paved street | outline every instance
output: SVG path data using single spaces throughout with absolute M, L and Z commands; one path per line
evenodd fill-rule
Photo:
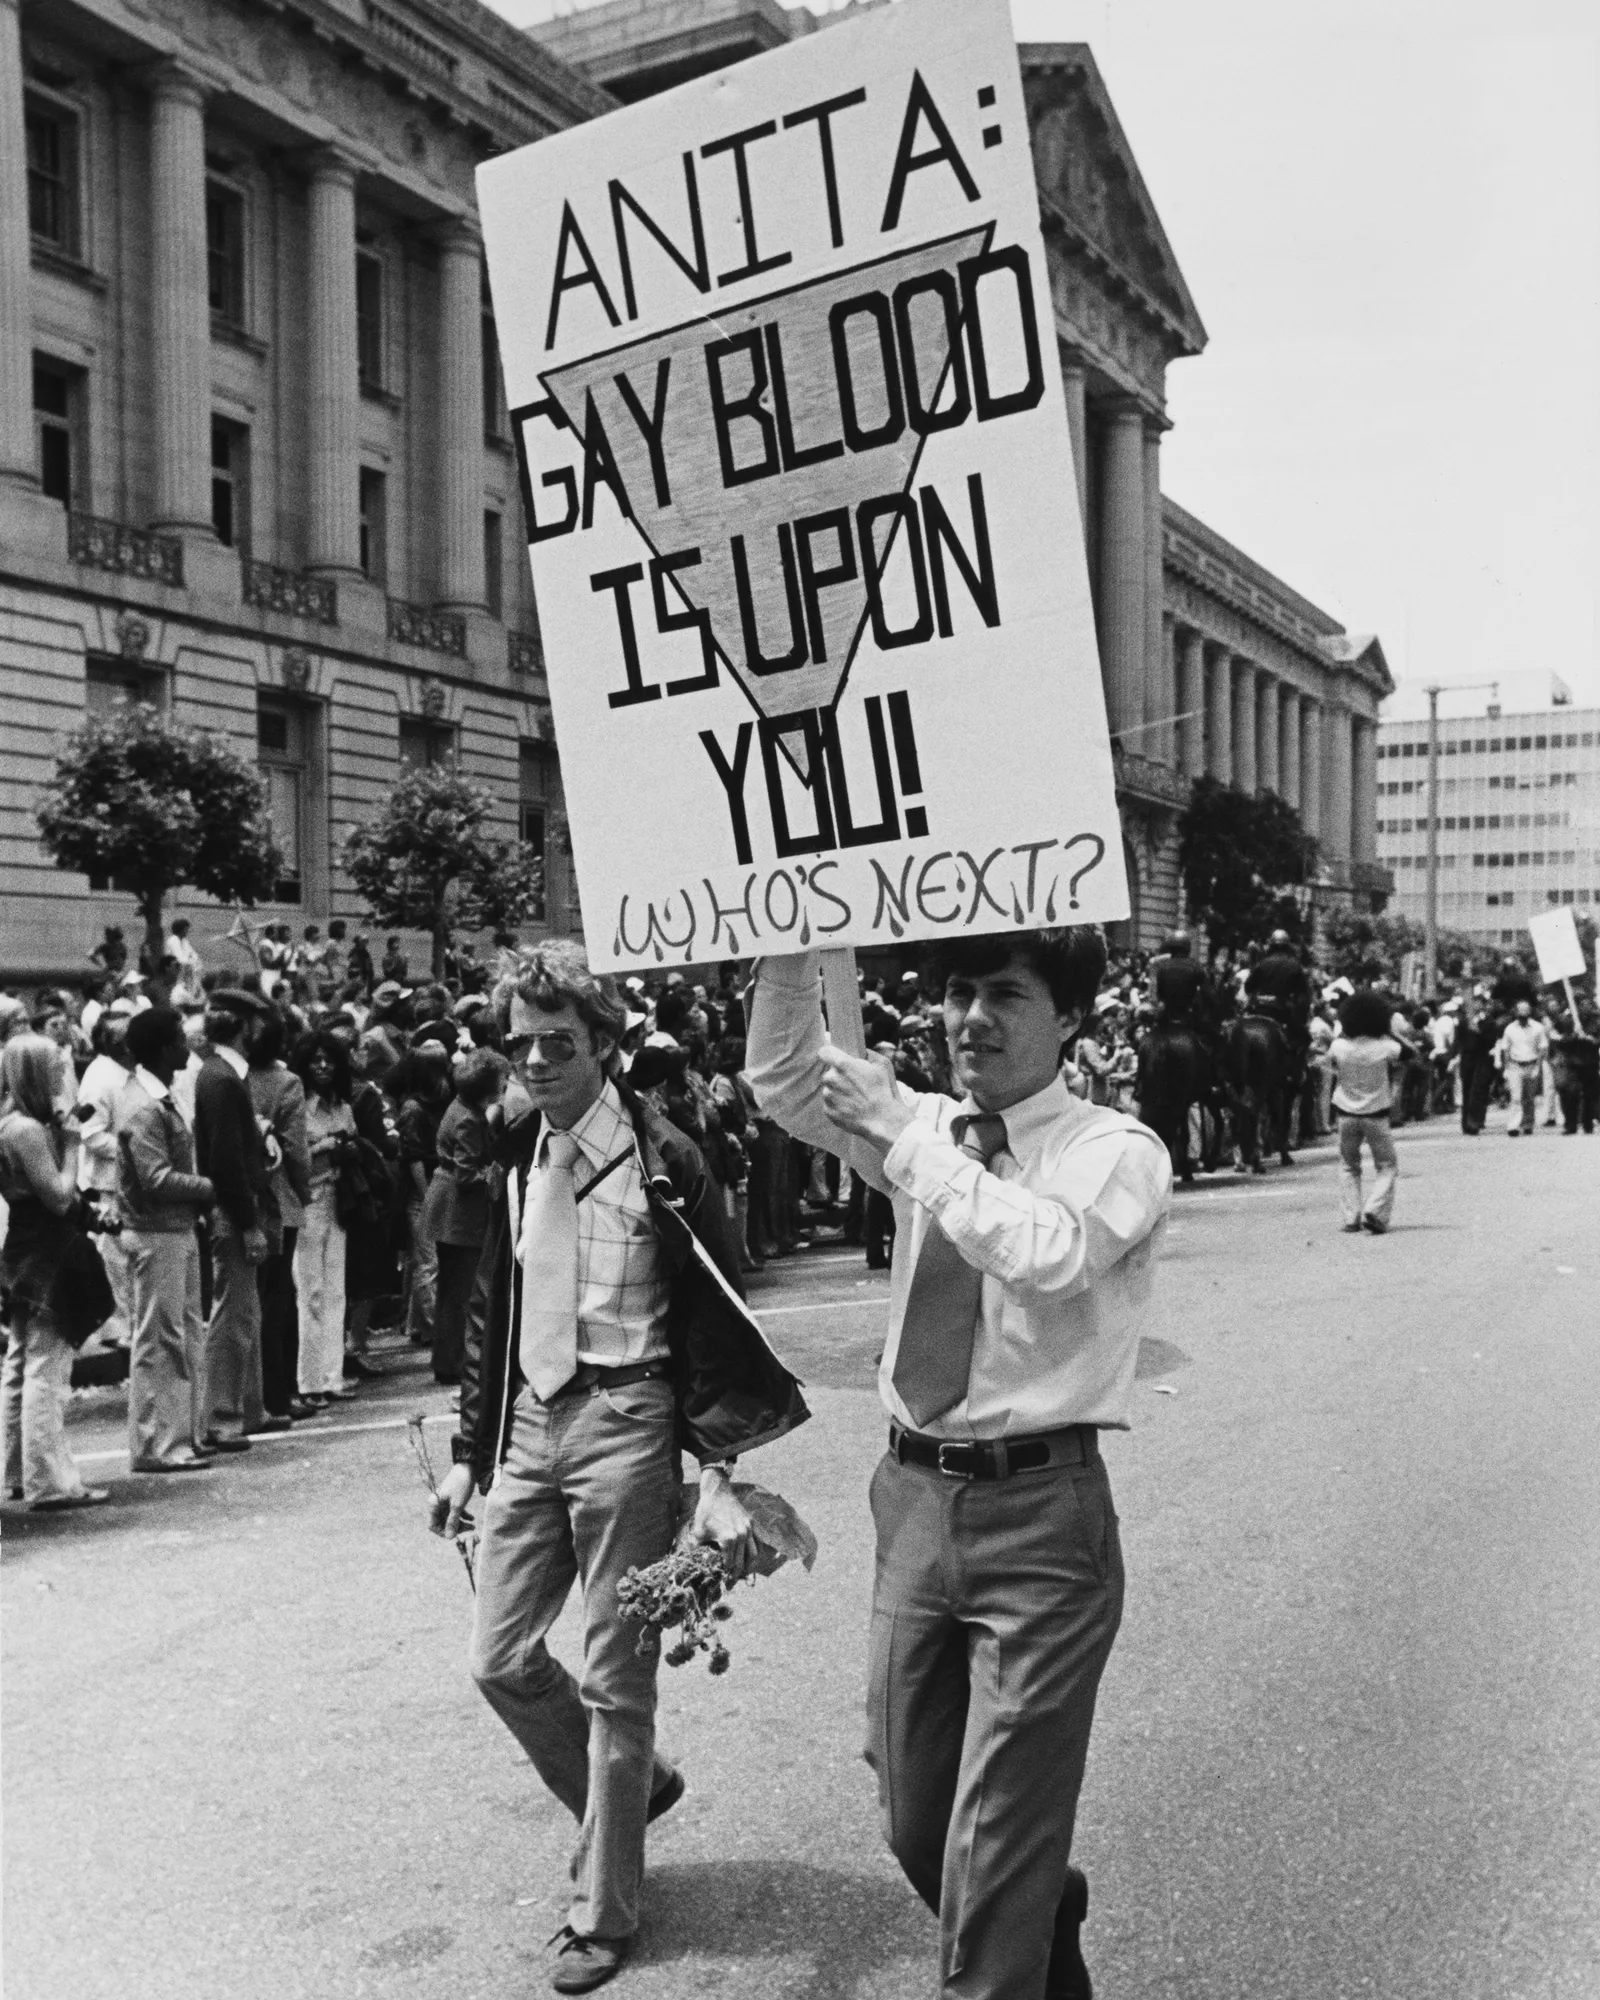
M 1127 1618 L 1104 1688 L 1078 1834 L 1092 1895 L 1087 1951 L 1101 2000 L 1590 1999 L 1600 1990 L 1600 1451 L 1600 1139 L 1466 1140 L 1442 1123 L 1403 1133 L 1395 1232 L 1383 1241 L 1338 1234 L 1335 1162 L 1326 1146 L 1258 1183 L 1221 1177 L 1179 1197 L 1158 1318 L 1143 1351 L 1134 1433 L 1107 1442 L 1130 1574 Z M 408 1370 L 343 1414 L 190 1480 L 130 1479 L 112 1397 L 86 1398 L 72 1440 L 116 1503 L 94 1515 L 37 1519 L 7 1508 L 4 1571 L 5 1990 L 9 2000 L 328 2000 L 329 1995 L 501 1997 L 543 1991 L 542 1944 L 558 1924 L 569 1830 L 463 1672 L 469 1588 L 454 1552 L 422 1531 L 424 1494 L 403 1423 L 423 1407 L 438 1462 L 448 1462 L 446 1392 Z M 818 1564 L 738 1594 L 730 1675 L 663 1671 L 661 1735 L 688 1775 L 687 1799 L 653 1832 L 642 1946 L 618 1994 L 780 2000 L 919 2000 L 930 1992 L 934 1928 L 884 1853 L 859 1745 L 870 1559 L 865 1487 L 884 1430 L 873 1386 L 885 1287 L 850 1251 L 816 1251 L 754 1281 L 771 1337 L 807 1380 L 816 1420 L 749 1468 L 795 1501 L 822 1538 Z

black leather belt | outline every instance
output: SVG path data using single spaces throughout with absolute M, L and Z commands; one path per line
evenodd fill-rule
M 611 1367 L 587 1363 L 580 1364 L 574 1375 L 550 1398 L 551 1402 L 576 1394 L 593 1394 L 648 1379 L 669 1379 L 670 1363 L 664 1358 L 640 1363 Z
M 990 1441 L 944 1440 L 910 1431 L 892 1422 L 888 1449 L 900 1462 L 928 1466 L 947 1477 L 979 1481 L 1004 1479 L 1016 1473 L 1058 1465 L 1087 1465 L 1099 1456 L 1097 1429 L 1093 1426 L 1077 1425 L 1050 1432 Z

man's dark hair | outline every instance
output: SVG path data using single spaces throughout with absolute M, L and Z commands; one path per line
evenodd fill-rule
M 1386 995 L 1373 988 L 1362 988 L 1347 996 L 1340 1010 L 1340 1026 L 1345 1035 L 1354 1038 L 1382 1039 L 1390 1033 L 1391 1008 Z
M 922 973 L 930 991 L 942 994 L 950 978 L 977 979 L 999 973 L 1015 959 L 1029 967 L 1047 984 L 1058 1013 L 1090 1013 L 1106 971 L 1107 955 L 1103 933 L 1098 926 L 1077 926 L 1007 932 L 941 940 L 929 954 Z
M 125 1040 L 127 1049 L 135 1063 L 146 1066 L 175 1041 L 184 1041 L 183 1019 L 175 1009 L 164 1005 L 157 1005 L 136 1014 L 128 1021 Z
M 248 1058 L 252 1069 L 269 1070 L 283 1057 L 287 1038 L 283 1017 L 275 1011 L 262 1017 L 252 1042 Z
M 689 1003 L 682 989 L 670 988 L 662 993 L 656 1003 L 656 1031 L 681 1039 L 688 1020 L 690 1009 Z
M 191 921 L 186 917 L 179 917 L 174 919 L 170 926 L 170 933 L 181 938 L 187 936 L 191 926 Z

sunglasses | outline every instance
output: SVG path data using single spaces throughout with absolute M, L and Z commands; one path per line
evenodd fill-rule
M 505 1044 L 506 1053 L 515 1059 L 521 1060 L 537 1051 L 543 1060 L 562 1065 L 573 1060 L 577 1053 L 577 1044 L 573 1035 L 565 1030 L 543 1033 L 507 1037 Z

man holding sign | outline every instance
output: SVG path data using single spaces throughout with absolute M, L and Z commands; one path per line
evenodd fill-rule
M 913 1886 L 940 1916 L 942 1992 L 976 2000 L 1078 2000 L 1090 1990 L 1077 1942 L 1087 1887 L 1068 1862 L 1098 1683 L 1121 1618 L 1123 1573 L 1116 1518 L 1097 1439 L 1100 1428 L 1126 1428 L 1138 1346 L 1172 1187 L 1166 1146 L 1131 1117 L 1072 1098 L 1059 1077 L 1059 1054 L 1092 1006 L 1106 962 L 1098 932 L 1072 928 L 950 942 L 934 961 L 960 1100 L 899 1086 L 886 1064 L 852 1058 L 825 1039 L 814 956 L 765 960 L 758 971 L 747 1067 L 764 1109 L 795 1136 L 838 1153 L 896 1208 L 889 1328 L 879 1373 L 890 1445 L 871 1482 L 878 1555 L 870 1651 L 868 1760 L 877 1772 L 887 1839 Z

